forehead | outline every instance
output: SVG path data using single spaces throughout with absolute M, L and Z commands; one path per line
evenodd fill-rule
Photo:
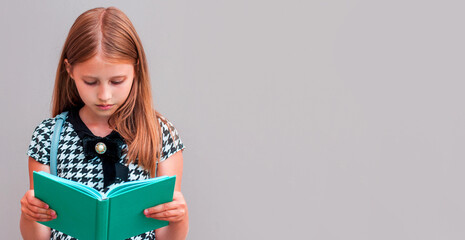
M 119 62 L 110 61 L 101 57 L 100 55 L 97 55 L 84 62 L 77 63 L 73 66 L 73 70 L 75 74 L 83 76 L 94 77 L 100 77 L 109 76 L 113 77 L 119 75 L 134 75 L 134 68 L 133 64 L 129 63 Z

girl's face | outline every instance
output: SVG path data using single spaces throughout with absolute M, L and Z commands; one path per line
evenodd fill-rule
M 120 63 L 113 63 L 106 61 L 98 54 L 85 62 L 74 64 L 71 72 L 66 58 L 65 62 L 69 74 L 74 81 L 80 96 L 85 105 L 82 111 L 90 115 L 89 117 L 96 119 L 108 119 L 125 101 L 129 95 L 134 79 L 134 67 L 132 64 Z

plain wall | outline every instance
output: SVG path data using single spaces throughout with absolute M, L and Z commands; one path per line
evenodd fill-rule
M 465 164 L 464 57 L 464 1 L 437 1 L 399 0 L 385 1 L 367 0 L 323 0 L 301 1 L 250 0 L 216 1 L 210 0 L 78 1 L 49 0 L 45 1 L 0 1 L 0 100 L 2 104 L 0 131 L 1 168 L 0 229 L 3 239 L 19 239 L 20 199 L 29 187 L 26 153 L 34 128 L 49 115 L 52 90 L 61 49 L 72 23 L 83 11 L 100 6 L 116 6 L 125 12 L 136 27 L 148 57 L 155 105 L 177 128 L 185 144 L 183 190 L 190 210 L 190 231 L 188 239 L 315 239 L 320 240 L 465 239 L 465 195 L 463 190 Z

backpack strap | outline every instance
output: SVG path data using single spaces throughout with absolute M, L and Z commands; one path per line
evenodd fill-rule
M 57 153 L 60 136 L 62 129 L 63 123 L 65 120 L 68 113 L 67 111 L 56 116 L 56 121 L 53 133 L 51 140 L 50 161 L 50 168 L 51 174 L 56 176 L 57 174 Z

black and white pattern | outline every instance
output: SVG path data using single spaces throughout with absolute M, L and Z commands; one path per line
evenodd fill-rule
M 114 187 L 122 181 L 118 178 L 113 184 L 104 189 L 103 178 L 103 172 L 101 160 L 97 157 L 91 160 L 87 160 L 83 152 L 82 141 L 79 137 L 74 129 L 72 124 L 65 120 L 60 138 L 57 157 L 57 176 L 68 179 L 90 186 L 103 193 Z M 27 154 L 29 156 L 33 158 L 40 163 L 50 165 L 50 155 L 51 137 L 56 120 L 55 118 L 48 118 L 43 121 L 34 130 Z M 162 150 L 160 162 L 165 160 L 178 151 L 185 149 L 185 147 L 173 125 L 168 120 L 166 125 L 158 118 L 162 133 Z M 129 171 L 128 181 L 131 181 L 150 178 L 149 172 L 136 164 L 132 163 L 128 165 Z M 52 229 L 51 240 L 74 240 L 76 239 L 56 230 Z M 128 239 L 134 240 L 155 239 L 155 231 L 150 231 Z M 126 163 L 126 154 L 122 154 L 120 161 L 122 163 Z M 128 149 L 125 143 L 122 147 L 124 153 Z M 170 129 L 173 135 L 170 134 Z

